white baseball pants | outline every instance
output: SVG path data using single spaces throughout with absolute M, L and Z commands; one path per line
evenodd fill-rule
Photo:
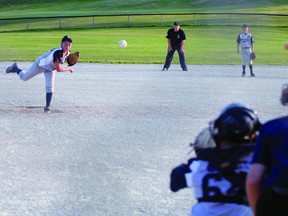
M 49 93 L 54 92 L 54 88 L 55 78 L 56 71 L 49 71 L 39 66 L 39 60 L 37 59 L 27 71 L 21 71 L 19 74 L 20 79 L 24 81 L 26 81 L 37 75 L 41 73 L 44 73 L 45 81 L 45 88 L 47 93 Z

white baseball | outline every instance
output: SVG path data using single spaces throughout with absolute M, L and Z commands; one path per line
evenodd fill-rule
M 119 43 L 119 47 L 122 48 L 126 48 L 128 44 L 127 45 L 127 41 L 123 40 L 120 40 Z

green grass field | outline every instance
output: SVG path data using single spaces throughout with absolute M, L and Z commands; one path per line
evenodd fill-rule
M 166 55 L 167 41 L 165 37 L 168 27 L 163 27 L 98 28 L 80 29 L 44 30 L 14 31 L 0 32 L 0 44 L 1 50 L 0 61 L 33 61 L 41 54 L 59 45 L 61 38 L 68 33 L 74 40 L 72 51 L 81 51 L 81 62 L 112 63 L 150 63 L 163 64 Z M 198 1 L 179 0 L 177 8 L 174 1 L 152 1 L 146 0 L 119 2 L 115 0 L 103 1 L 69 1 L 63 1 L 55 0 L 47 2 L 42 0 L 38 1 L 19 0 L 7 1 L 3 0 L 0 9 L 0 17 L 54 16 L 58 15 L 109 14 L 115 14 L 131 12 L 138 13 L 181 12 L 191 12 L 196 11 L 209 12 L 213 11 L 220 12 L 264 12 L 283 13 L 287 11 L 286 1 L 281 0 L 272 2 L 263 0 L 257 1 L 249 1 L 243 0 L 240 7 L 228 1 L 222 0 L 210 1 L 206 0 Z M 241 31 L 241 26 L 182 26 L 186 33 L 186 59 L 188 64 L 240 64 L 241 56 L 236 53 L 236 37 Z M 269 27 L 251 26 L 249 30 L 253 34 L 255 41 L 255 49 L 257 56 L 254 64 L 269 65 L 287 65 L 288 54 L 283 47 L 288 40 L 286 27 Z M 120 49 L 117 42 L 122 39 L 127 40 L 129 46 L 125 49 Z M 173 63 L 178 63 L 178 57 L 176 52 Z
M 162 64 L 165 59 L 167 46 L 167 42 L 165 37 L 167 28 L 154 27 L 144 28 L 113 28 L 99 29 L 77 30 L 34 31 L 1 33 L 0 48 L 1 46 L 0 61 L 32 61 L 40 55 L 54 47 L 60 45 L 60 40 L 65 34 L 69 34 L 73 39 L 73 44 L 72 51 L 81 51 L 81 62 L 114 63 L 151 63 Z M 239 64 L 241 60 L 241 55 L 236 53 L 236 40 L 237 36 L 241 31 L 241 27 L 208 27 L 200 26 L 194 27 L 186 26 L 185 30 L 187 38 L 186 43 L 186 58 L 188 64 Z M 254 64 L 267 65 L 287 65 L 288 53 L 284 48 L 284 43 L 288 41 L 287 36 L 288 29 L 284 28 L 270 27 L 251 27 L 250 30 L 255 39 L 255 49 L 257 56 Z M 128 47 L 124 49 L 118 48 L 118 40 L 125 39 L 128 43 Z M 176 52 L 173 63 L 178 63 L 178 57 Z

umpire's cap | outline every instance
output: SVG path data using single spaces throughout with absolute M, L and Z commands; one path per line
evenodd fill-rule
M 245 28 L 249 26 L 247 24 L 243 24 L 242 28 Z
M 179 26 L 181 24 L 177 21 L 175 21 L 174 24 L 175 25 Z
M 67 35 L 62 38 L 62 42 L 67 41 L 71 42 L 72 44 L 72 38 L 69 36 Z

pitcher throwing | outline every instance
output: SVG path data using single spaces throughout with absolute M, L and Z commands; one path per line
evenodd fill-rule
M 17 63 L 15 63 L 6 69 L 6 73 L 17 73 L 22 81 L 26 81 L 39 74 L 43 72 L 45 77 L 46 97 L 46 105 L 44 108 L 44 112 L 50 112 L 50 106 L 54 89 L 55 76 L 56 72 L 61 72 L 70 71 L 72 74 L 74 70 L 71 66 L 73 65 L 69 64 L 68 66 L 62 66 L 62 65 L 68 57 L 70 53 L 70 50 L 72 46 L 72 41 L 71 37 L 67 36 L 62 37 L 61 46 L 60 46 L 51 50 L 37 58 L 37 59 L 27 71 L 22 70 L 18 67 Z

